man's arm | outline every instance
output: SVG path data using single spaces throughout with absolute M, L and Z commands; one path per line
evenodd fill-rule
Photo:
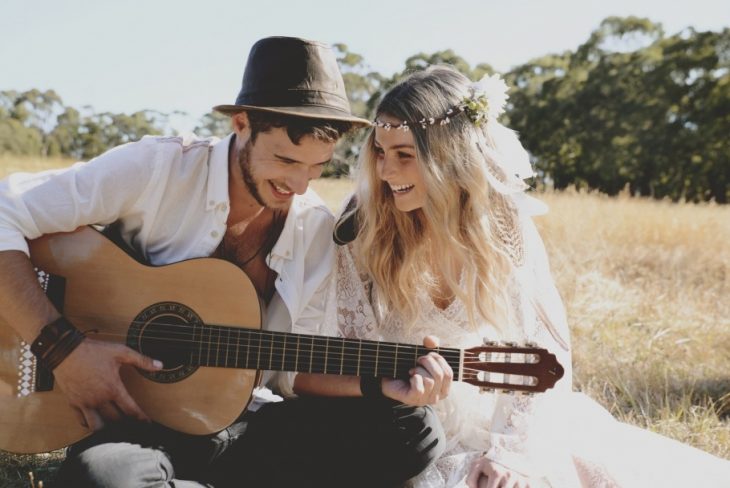
M 40 173 L 33 175 L 23 174 L 13 175 L 0 182 L 0 294 L 0 318 L 18 333 L 25 342 L 32 343 L 43 327 L 61 315 L 45 296 L 28 257 L 26 238 L 35 238 L 48 233 L 70 231 L 87 224 L 111 222 L 132 208 L 151 178 L 150 164 L 145 165 L 138 146 L 131 146 L 127 149 L 118 148 L 101 156 L 94 161 L 64 170 Z M 81 423 L 96 430 L 103 425 L 103 419 L 112 420 L 126 414 L 139 418 L 147 418 L 129 396 L 119 376 L 120 365 L 128 364 L 147 369 L 156 369 L 151 360 L 123 346 L 104 343 L 86 337 L 53 371 L 55 379 L 68 398 L 70 405 L 78 411 Z
M 98 342 L 87 338 L 59 364 L 53 372 L 56 381 L 67 396 L 70 404 L 79 414 L 81 424 L 95 430 L 103 426 L 103 419 L 116 420 L 123 414 L 147 421 L 146 416 L 127 392 L 119 376 L 119 369 L 124 363 L 152 371 L 161 368 L 159 364 L 122 345 Z M 38 335 L 42 327 L 60 316 L 39 285 L 30 260 L 22 251 L 1 251 L 0 256 L 0 299 L 0 312 L 4 321 L 17 331 L 25 342 L 32 343 Z

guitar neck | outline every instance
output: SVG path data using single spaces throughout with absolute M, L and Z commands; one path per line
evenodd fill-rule
M 417 358 L 433 351 L 440 353 L 455 372 L 460 372 L 462 351 L 458 349 L 443 348 L 429 349 L 423 346 L 385 342 L 265 331 L 260 330 L 210 325 L 194 327 L 192 339 L 187 342 L 183 354 L 187 356 L 185 362 L 190 365 L 220 367 L 360 376 L 376 376 L 407 379 L 409 370 L 417 365 Z

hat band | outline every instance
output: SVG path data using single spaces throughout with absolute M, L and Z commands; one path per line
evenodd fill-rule
M 280 91 L 259 91 L 252 93 L 240 93 L 235 102 L 236 105 L 244 105 L 264 107 L 320 106 L 335 110 L 350 116 L 349 104 L 347 101 L 332 93 L 314 90 L 288 90 L 284 92 Z

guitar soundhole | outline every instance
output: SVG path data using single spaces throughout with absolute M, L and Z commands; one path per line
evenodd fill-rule
M 174 302 L 161 302 L 146 308 L 138 315 L 130 326 L 127 341 L 128 346 L 152 358 L 163 362 L 163 370 L 156 372 L 139 371 L 142 375 L 153 381 L 164 383 L 171 383 L 183 380 L 196 371 L 197 367 L 190 364 L 191 346 L 194 342 L 197 327 L 202 326 L 202 320 L 193 310 L 182 304 Z

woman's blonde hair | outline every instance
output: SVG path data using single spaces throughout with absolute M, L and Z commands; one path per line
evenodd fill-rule
M 497 139 L 506 135 L 516 139 L 515 134 L 492 120 L 477 127 L 465 113 L 451 119 L 449 124 L 411 127 L 418 161 L 426 186 L 426 202 L 423 207 L 410 212 L 396 210 L 389 186 L 378 178 L 376 173 L 375 130 L 371 132 L 361 154 L 359 183 L 357 189 L 359 232 L 357 240 L 359 263 L 379 287 L 381 312 L 398 311 L 409 325 L 419 317 L 419 293 L 437 295 L 437 285 L 446 285 L 466 306 L 471 324 L 475 327 L 481 319 L 497 327 L 511 319 L 507 284 L 513 263 L 521 258 L 521 232 L 512 198 L 495 190 L 489 182 L 489 175 L 500 176 L 500 168 L 478 144 L 485 144 L 498 153 Z M 388 92 L 378 106 L 377 116 L 387 115 L 397 120 L 412 121 L 439 116 L 461 103 L 468 93 L 469 79 L 450 67 L 434 66 L 411 75 Z

